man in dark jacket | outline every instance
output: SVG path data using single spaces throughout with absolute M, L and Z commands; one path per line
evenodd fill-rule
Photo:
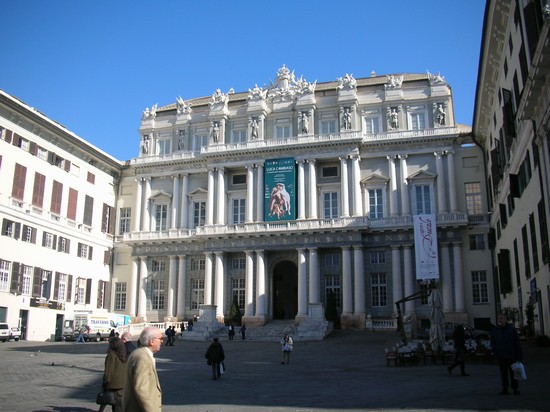
M 500 314 L 497 319 L 497 326 L 493 328 L 491 336 L 491 343 L 492 349 L 499 362 L 501 378 L 502 388 L 500 395 L 508 395 L 508 390 L 509 382 L 511 382 L 511 388 L 515 394 L 519 394 L 518 382 L 514 377 L 514 373 L 511 367 L 513 363 L 522 361 L 522 349 L 519 337 L 513 325 L 509 324 L 505 314 Z
M 224 360 L 225 356 L 223 348 L 221 344 L 218 340 L 218 338 L 214 338 L 212 343 L 207 350 L 205 357 L 207 358 L 208 362 L 212 367 L 213 380 L 218 380 L 221 376 L 220 366 Z

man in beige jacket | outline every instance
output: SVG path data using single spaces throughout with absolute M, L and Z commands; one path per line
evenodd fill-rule
M 147 327 L 142 332 L 139 339 L 141 346 L 132 352 L 127 361 L 127 372 L 122 405 L 122 410 L 126 412 L 159 412 L 162 408 L 162 393 L 157 373 L 153 354 L 159 351 L 163 340 L 163 335 L 160 329 L 152 327 Z

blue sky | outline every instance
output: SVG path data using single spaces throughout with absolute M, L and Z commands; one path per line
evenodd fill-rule
M 368 77 L 373 70 L 379 75 L 402 73 L 440 73 L 453 88 L 456 121 L 472 125 L 475 91 L 485 2 L 480 0 L 425 0 L 403 1 L 350 0 L 343 2 L 320 0 L 163 1 L 119 0 L 104 1 L 32 0 L 6 0 L 2 2 L 0 88 L 35 108 L 102 150 L 120 160 L 126 160 L 138 156 L 139 136 L 138 130 L 143 110 L 157 103 L 159 107 L 173 103 L 179 95 L 185 100 L 210 95 L 218 88 L 225 92 L 232 88 L 237 92 L 268 84 L 283 64 L 308 81 L 331 81 L 348 73 L 356 78 Z

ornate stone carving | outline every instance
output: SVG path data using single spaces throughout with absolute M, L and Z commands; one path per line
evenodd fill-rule
M 430 84 L 446 84 L 446 82 L 439 72 L 438 73 L 434 75 L 432 74 L 427 70 L 427 74 L 430 82 Z
M 192 110 L 190 106 L 180 97 L 179 96 L 176 100 L 177 104 L 177 113 L 180 114 L 188 114 L 192 113 Z
M 396 89 L 401 87 L 403 80 L 403 76 L 401 75 L 402 76 L 387 75 L 388 83 L 385 84 L 385 89 Z
M 338 84 L 337 88 L 341 90 L 355 90 L 357 87 L 357 83 L 353 76 L 353 75 L 348 74 L 346 73 L 343 77 L 337 78 Z

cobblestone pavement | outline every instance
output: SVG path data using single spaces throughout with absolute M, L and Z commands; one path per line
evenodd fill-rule
M 174 347 L 163 346 L 157 356 L 157 367 L 163 391 L 163 412 L 190 411 L 196 412 L 235 411 L 371 411 L 474 411 L 549 411 L 550 407 L 547 399 L 550 358 L 550 348 L 526 345 L 524 358 L 528 379 L 520 383 L 521 395 L 500 396 L 499 374 L 497 363 L 469 362 L 466 367 L 469 377 L 459 377 L 457 369 L 451 377 L 442 364 L 386 366 L 384 348 L 395 344 L 400 339 L 397 333 L 374 333 L 354 331 L 337 331 L 326 340 L 318 342 L 296 342 L 289 365 L 281 365 L 279 344 L 249 340 L 222 341 L 226 354 L 227 373 L 218 381 L 211 380 L 211 369 L 206 365 L 204 354 L 209 343 L 177 340 Z M 98 411 L 95 398 L 100 386 L 107 343 L 33 342 L 19 342 L 0 343 L 0 410 L 5 411 L 38 412 L 46 411 L 75 412 Z

